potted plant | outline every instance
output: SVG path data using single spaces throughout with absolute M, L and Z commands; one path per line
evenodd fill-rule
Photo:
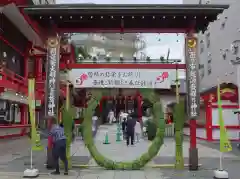
M 149 64 L 151 61 L 150 57 L 148 56 L 146 59 L 146 60 Z
M 165 63 L 165 60 L 163 56 L 160 56 L 160 61 L 161 63 Z

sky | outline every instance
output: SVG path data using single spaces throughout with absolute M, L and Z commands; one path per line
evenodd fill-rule
M 145 54 L 151 58 L 158 58 L 162 56 L 166 57 L 168 50 L 169 49 L 170 49 L 170 53 L 169 58 L 172 59 L 181 59 L 184 64 L 184 38 L 183 34 L 146 34 L 144 36 L 147 48 L 145 50 Z M 72 4 L 85 3 L 104 4 L 182 4 L 182 0 L 56 0 L 57 5 L 58 4 Z

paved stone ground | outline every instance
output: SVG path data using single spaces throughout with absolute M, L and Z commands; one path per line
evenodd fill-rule
M 146 166 L 144 170 L 136 171 L 111 171 L 100 168 L 82 169 L 74 169 L 67 177 L 62 175 L 57 177 L 58 179 L 64 178 L 68 179 L 118 179 L 122 178 L 127 179 L 208 179 L 213 178 L 213 170 L 217 168 L 219 164 L 219 153 L 216 143 L 215 148 L 199 141 L 198 145 L 199 153 L 199 163 L 203 164 L 199 171 L 193 172 L 189 172 L 187 169 L 183 171 L 176 171 L 172 169 L 152 169 L 149 165 L 156 164 L 169 164 L 174 163 L 175 148 L 174 139 L 170 138 L 166 138 L 162 147 L 158 155 Z M 146 151 L 148 147 L 151 143 L 145 140 L 138 143 L 133 147 L 127 147 L 124 141 L 116 142 L 116 126 L 100 126 L 98 133 L 95 139 L 95 142 L 98 149 L 102 154 L 113 160 L 124 161 L 129 161 L 134 159 Z M 24 170 L 29 167 L 29 150 L 27 146 L 29 141 L 25 138 L 20 140 L 0 142 L 0 179 L 20 179 Z M 96 165 L 95 161 L 91 158 L 89 153 L 80 139 L 76 139 L 72 146 L 73 163 Z M 229 172 L 230 179 L 239 179 L 240 158 L 233 152 L 224 154 L 224 166 Z M 46 156 L 45 152 L 34 152 L 34 165 L 41 171 L 40 179 L 52 179 L 56 178 L 55 176 L 51 176 L 44 166 Z M 189 142 L 186 138 L 184 142 L 184 154 L 185 162 L 188 163 L 188 154 Z M 104 137 L 107 130 L 109 135 L 110 144 L 107 145 L 103 144 Z M 44 144 L 47 141 L 43 141 Z

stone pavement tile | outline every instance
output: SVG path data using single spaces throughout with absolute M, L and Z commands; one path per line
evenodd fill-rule
M 145 172 L 142 170 L 138 170 L 140 171 L 132 171 L 130 174 L 130 179 L 146 179 Z
M 165 138 L 164 141 L 164 145 L 162 145 L 162 146 L 158 154 L 158 155 L 163 156 L 175 156 L 175 142 L 174 138 Z M 198 153 L 200 158 L 202 157 L 206 157 L 219 158 L 220 152 L 218 149 L 215 149 L 205 145 L 199 144 L 197 145 L 198 149 Z M 190 144 L 188 140 L 184 140 L 183 143 L 183 155 L 184 157 L 188 157 L 189 155 L 189 150 Z M 237 156 L 231 153 L 226 153 L 225 155 L 226 157 L 230 157 L 234 158 Z
M 131 179 L 131 174 L 134 172 L 132 171 L 115 171 L 114 179 Z
M 85 142 L 79 139 L 78 139 L 74 141 L 71 146 L 71 154 L 74 156 L 90 156 L 90 154 L 87 148 L 84 143 Z
M 2 167 L 2 169 L 0 166 L 0 171 L 11 172 L 23 172 L 26 168 L 30 168 L 30 157 L 31 156 L 27 155 L 15 159 L 9 162 Z M 42 173 L 47 173 L 48 171 L 45 166 L 46 158 L 46 153 L 44 151 L 40 151 L 38 152 L 34 152 L 33 155 L 33 164 L 34 168 L 36 168 Z
M 4 139 L 0 140 L 0 164 L 1 166 L 4 165 L 9 162 L 15 159 L 25 155 L 29 152 L 30 148 L 30 141 L 28 137 L 20 137 L 22 138 L 10 139 Z
M 146 169 L 148 170 L 144 170 L 145 178 L 146 179 L 166 179 L 163 177 L 165 177 L 162 171 L 158 169 Z
M 115 171 L 110 170 L 98 169 L 87 169 L 85 170 L 81 170 L 80 172 L 80 176 L 79 174 L 78 179 L 114 179 L 114 177 Z
M 94 170 L 88 170 L 80 171 L 80 177 L 79 175 L 78 179 L 165 179 L 163 175 L 163 173 L 158 170 L 145 170 L 127 171 L 117 171 L 107 170 L 98 169 Z
M 213 177 L 213 171 L 207 171 L 203 170 L 195 171 L 188 171 L 187 169 L 183 170 L 166 169 L 158 169 L 154 171 L 156 172 L 160 172 L 161 174 L 162 179 L 212 179 Z
M 30 148 L 30 141 L 28 137 L 19 137 L 21 138 L 9 139 L 4 139 L 0 140 L 0 156 L 3 156 L 7 154 L 11 154 L 15 155 L 20 154 L 23 152 L 25 152 L 29 150 Z
M 80 175 L 80 173 L 78 171 L 70 170 L 68 175 L 67 176 L 63 175 L 63 173 L 62 171 L 60 175 L 54 175 L 48 174 L 50 175 L 45 175 L 45 177 L 48 177 L 52 179 L 77 179 Z M 42 175 L 41 177 L 43 177 Z

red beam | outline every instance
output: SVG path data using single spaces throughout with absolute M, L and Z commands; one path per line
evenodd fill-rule
M 222 105 L 221 107 L 224 109 L 240 109 L 240 106 L 236 105 Z M 211 105 L 212 108 L 218 108 L 218 105 Z
M 116 69 L 177 69 L 175 68 L 182 69 L 186 69 L 186 65 L 184 64 L 80 64 L 74 63 L 76 64 L 69 64 L 68 67 L 70 69 L 89 69 L 93 68 L 94 69 L 99 68 Z
M 0 36 L 0 40 L 4 42 L 5 44 L 9 46 L 18 53 L 22 56 L 24 57 L 25 56 L 24 53 L 15 46 L 12 44 L 6 39 L 2 36 Z
M 1 76 L 0 85 L 0 87 L 5 87 L 3 88 L 11 89 L 17 92 L 24 93 L 22 94 L 27 94 L 28 90 L 28 86 L 27 79 L 19 75 L 18 75 L 11 71 L 7 69 L 4 69 L 4 70 L 0 72 Z
M 62 33 L 66 32 L 71 33 L 90 33 L 121 33 L 121 28 L 58 28 L 57 31 Z M 187 29 L 185 28 L 176 29 L 168 28 L 124 28 L 124 33 L 186 33 Z
M 0 80 L 0 87 L 5 87 L 3 88 L 11 89 L 17 91 L 18 89 L 18 85 L 13 83 L 9 81 L 4 80 Z
M 227 129 L 240 130 L 240 126 L 239 125 L 237 126 L 225 126 L 226 130 Z M 220 126 L 212 126 L 212 129 L 220 129 Z
M 2 135 L 1 134 L 0 139 L 11 139 L 19 137 L 26 135 L 27 134 L 18 133 L 20 134 L 12 134 Z
M 28 124 L 25 125 L 16 125 L 8 126 L 10 125 L 4 126 L 0 126 L 0 128 L 8 129 L 9 128 L 24 128 L 28 127 L 28 128 L 32 126 Z

